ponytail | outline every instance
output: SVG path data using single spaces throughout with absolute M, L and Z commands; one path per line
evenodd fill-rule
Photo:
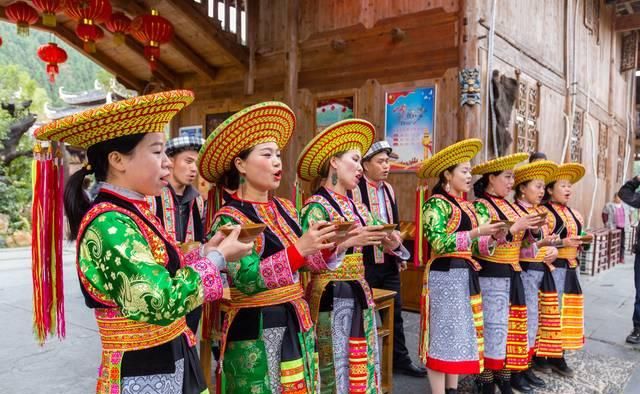
M 69 239 L 76 239 L 78 234 L 80 224 L 83 217 L 86 214 L 90 207 L 91 203 L 84 190 L 84 178 L 92 172 L 84 166 L 72 175 L 70 177 L 67 181 L 64 191 L 64 205 L 65 211 L 69 224 Z

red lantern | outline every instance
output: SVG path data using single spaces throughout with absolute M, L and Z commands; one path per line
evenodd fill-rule
M 50 83 L 54 83 L 56 75 L 59 73 L 59 69 L 58 65 L 66 62 L 67 58 L 67 54 L 65 50 L 57 46 L 57 44 L 51 42 L 47 44 L 40 46 L 37 52 L 38 56 L 43 62 L 47 63 L 46 71 L 49 76 Z
M 160 55 L 160 45 L 167 43 L 172 39 L 173 33 L 173 27 L 170 21 L 163 17 L 159 16 L 156 9 L 153 8 L 150 15 L 142 15 L 135 18 L 132 23 L 131 28 L 132 35 L 141 42 L 145 44 L 144 53 L 145 57 L 149 62 L 151 70 L 154 71 L 157 66 L 157 60 Z
M 3 40 L 2 42 L 2 38 L 0 35 L 0 47 L 2 46 Z
M 131 19 L 121 12 L 114 12 L 106 23 L 105 21 L 105 26 L 108 30 L 114 34 L 114 42 L 118 45 L 124 44 L 125 38 L 125 34 L 129 33 L 131 29 Z
M 9 21 L 17 24 L 17 31 L 18 35 L 25 36 L 29 36 L 29 26 L 37 23 L 39 18 L 36 10 L 25 2 L 23 1 L 18 1 L 13 3 L 5 8 L 5 16 Z
M 65 0 L 33 0 L 33 4 L 35 8 L 39 10 L 42 14 L 42 21 L 43 25 L 52 27 L 56 27 L 56 13 L 62 12 L 65 8 L 66 2 Z
M 95 42 L 101 38 L 99 34 L 104 34 L 96 24 L 106 22 L 111 16 L 112 12 L 112 8 L 109 0 L 67 0 L 65 12 L 68 16 L 79 21 L 76 30 L 76 34 L 84 41 L 84 50 L 90 53 L 95 52 Z

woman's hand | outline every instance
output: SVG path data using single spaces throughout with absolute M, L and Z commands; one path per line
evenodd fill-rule
M 507 228 L 504 223 L 494 223 L 492 224 L 487 224 L 481 225 L 472 231 L 471 238 L 476 238 L 480 236 L 492 236 L 497 239 L 502 232 L 503 238 L 506 233 Z
M 295 246 L 299 253 L 304 257 L 306 257 L 322 250 L 335 248 L 335 242 L 327 242 L 336 236 L 336 226 L 332 225 L 325 221 L 320 221 L 312 224 L 309 228 L 298 240 L 295 244 Z
M 400 247 L 402 243 L 402 239 L 400 236 L 400 232 L 396 230 L 392 232 L 386 237 L 382 240 L 382 245 L 383 245 L 385 249 L 393 251 Z
M 582 242 L 579 237 L 570 237 L 568 238 L 564 238 L 562 241 L 562 246 L 565 247 L 576 248 L 581 246 Z
M 536 215 L 526 215 L 518 218 L 515 222 L 510 229 L 511 234 L 515 234 L 521 231 L 538 229 L 542 225 L 543 225 L 546 219 L 542 219 Z
M 560 238 L 557 234 L 553 234 L 545 237 L 541 240 L 537 242 L 537 246 L 540 247 L 547 247 L 554 246 L 558 243 Z
M 240 226 L 233 226 L 233 229 L 229 235 L 225 237 L 223 233 L 219 231 L 204 245 L 204 249 L 205 255 L 214 250 L 216 250 L 223 255 L 226 261 L 236 261 L 245 256 L 249 255 L 253 249 L 254 245 L 254 242 L 246 243 L 238 241 L 238 236 L 240 233 Z
M 339 244 L 339 250 L 343 251 L 352 247 L 360 247 L 372 245 L 381 245 L 382 241 L 386 236 L 385 232 L 380 231 L 384 226 L 365 226 L 363 227 L 358 227 L 349 231 L 347 239 Z
M 546 264 L 550 264 L 554 262 L 557 258 L 558 256 L 558 252 L 557 248 L 553 247 L 549 247 L 546 249 L 546 253 L 544 257 L 543 262 Z

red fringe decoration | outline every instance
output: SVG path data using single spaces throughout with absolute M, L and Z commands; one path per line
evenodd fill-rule
M 33 187 L 32 222 L 32 266 L 34 321 L 34 331 L 38 342 L 41 346 L 47 337 L 56 333 L 61 340 L 66 334 L 64 313 L 63 272 L 62 247 L 63 227 L 63 161 L 61 152 L 51 144 L 45 152 L 38 143 L 34 148 L 34 160 L 32 165 Z

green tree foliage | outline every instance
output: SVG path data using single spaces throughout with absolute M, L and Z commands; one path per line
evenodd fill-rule
M 66 92 L 77 92 L 93 89 L 96 79 L 107 86 L 112 76 L 90 60 L 85 54 L 77 51 L 49 33 L 31 29 L 29 37 L 21 37 L 16 34 L 16 25 L 0 22 L 0 35 L 4 41 L 0 49 L 0 102 L 7 103 L 12 102 L 19 106 L 23 101 L 32 100 L 32 104 L 27 111 L 16 111 L 12 117 L 7 111 L 0 109 L 0 151 L 7 143 L 16 143 L 18 152 L 31 151 L 34 139 L 27 133 L 16 141 L 9 142 L 7 138 L 10 126 L 31 113 L 36 114 L 39 121 L 45 121 L 44 105 L 47 101 L 53 106 L 64 106 L 58 95 L 58 88 L 63 86 Z M 30 228 L 31 184 L 31 156 L 19 156 L 4 165 L 0 159 L 0 213 L 10 216 L 10 230 L 25 229 Z M 37 51 L 40 46 L 51 41 L 55 42 L 67 51 L 68 59 L 66 63 L 60 66 L 60 73 L 52 85 L 45 71 L 45 63 L 38 58 Z

